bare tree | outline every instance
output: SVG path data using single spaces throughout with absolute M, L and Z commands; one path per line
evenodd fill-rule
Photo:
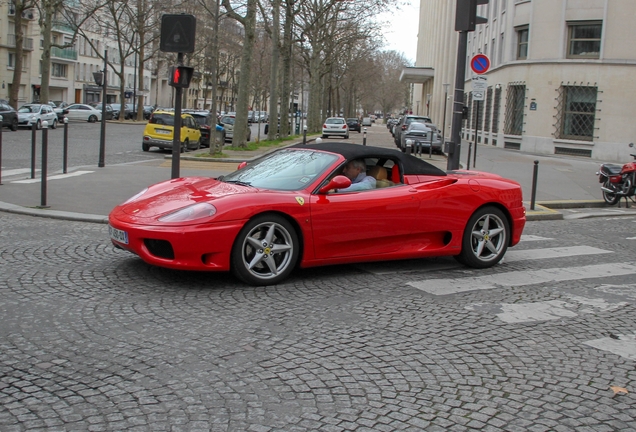
M 16 109 L 18 109 L 18 99 L 21 82 L 22 70 L 23 70 L 24 44 L 23 13 L 27 11 L 35 6 L 35 0 L 13 0 L 14 12 L 14 23 L 15 47 L 15 61 L 13 73 L 12 83 L 9 94 L 9 104 Z
M 255 35 L 257 4 L 257 0 L 247 0 L 245 15 L 240 15 L 229 0 L 223 0 L 223 5 L 226 10 L 229 17 L 240 23 L 244 27 L 245 35 L 241 60 L 241 65 L 237 106 L 232 145 L 235 147 L 242 147 L 246 146 L 247 131 L 248 124 L 247 117 L 250 79 Z

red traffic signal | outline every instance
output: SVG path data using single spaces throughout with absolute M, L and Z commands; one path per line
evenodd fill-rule
M 194 68 L 185 66 L 174 66 L 170 68 L 170 72 L 169 85 L 178 88 L 187 88 L 190 86 L 190 82 L 194 72 Z

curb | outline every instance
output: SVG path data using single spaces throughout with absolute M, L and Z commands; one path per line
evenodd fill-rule
M 45 208 L 36 208 L 24 207 L 8 203 L 0 202 L 0 211 L 17 214 L 48 218 L 62 220 L 68 220 L 104 224 L 108 223 L 108 216 L 69 212 L 54 210 L 49 210 Z

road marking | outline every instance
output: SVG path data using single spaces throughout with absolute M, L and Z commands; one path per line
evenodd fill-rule
M 636 265 L 629 263 L 611 263 L 580 267 L 558 268 L 527 271 L 517 271 L 476 277 L 444 279 L 430 279 L 419 281 L 408 282 L 407 285 L 434 295 L 446 295 L 470 291 L 485 290 L 489 289 L 515 287 L 553 282 L 599 278 L 636 274 Z
M 575 246 L 571 247 L 565 247 L 523 250 L 510 250 L 505 253 L 504 260 L 506 263 L 526 260 L 547 259 L 575 256 L 612 253 L 614 251 L 605 250 L 587 246 Z
M 617 339 L 609 337 L 592 340 L 583 343 L 587 346 L 610 352 L 630 360 L 636 360 L 636 335 L 615 335 Z
M 85 174 L 92 173 L 95 171 L 76 171 L 72 173 L 62 174 L 47 177 L 47 181 L 52 180 L 63 179 L 71 177 L 79 176 Z M 41 182 L 41 178 L 32 179 L 12 181 L 11 183 L 15 183 L 26 184 Z
M 16 169 L 4 170 L 2 172 L 3 177 L 13 176 L 15 175 L 19 175 L 32 172 L 30 168 L 24 168 L 20 169 Z M 38 168 L 36 171 L 40 171 Z
M 539 236 L 531 235 L 523 235 L 522 233 L 521 240 L 522 242 L 533 241 L 553 240 L 555 238 L 548 238 Z

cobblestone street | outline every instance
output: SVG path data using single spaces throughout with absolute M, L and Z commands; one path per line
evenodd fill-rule
M 505 263 L 492 269 L 477 271 L 461 267 L 452 259 L 432 259 L 300 270 L 284 285 L 257 288 L 244 286 L 229 275 L 180 272 L 148 266 L 135 256 L 111 247 L 105 225 L 0 214 L 1 250 L 0 391 L 0 431 L 30 430 L 127 431 L 371 431 L 420 430 L 551 431 L 636 431 L 635 369 L 636 297 L 632 274 L 584 276 L 596 265 L 630 261 L 634 253 L 633 218 L 609 219 L 600 231 L 597 220 L 530 222 L 520 245 L 509 250 Z M 444 295 L 430 294 L 451 278 L 458 287 L 466 280 L 512 275 L 523 282 L 529 273 L 548 268 L 554 273 L 576 266 L 581 279 L 557 278 L 555 282 L 487 287 Z M 545 260 L 527 258 L 537 247 L 593 245 L 595 249 Z

